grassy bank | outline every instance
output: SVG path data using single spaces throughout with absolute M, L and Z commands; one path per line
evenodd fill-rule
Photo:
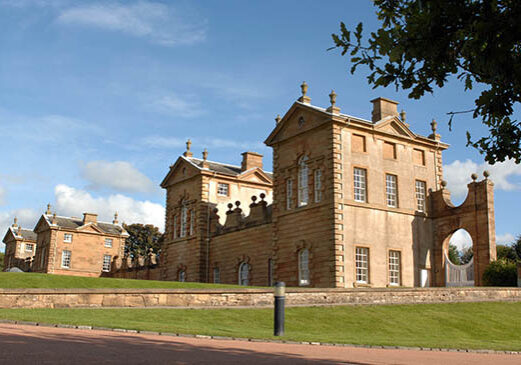
M 521 303 L 455 303 L 451 304 L 433 304 L 378 306 L 306 307 L 286 308 L 286 334 L 283 339 L 299 341 L 312 341 L 375 345 L 388 345 L 508 350 L 521 351 Z M 0 309 L 0 318 L 17 320 L 144 330 L 165 332 L 259 338 L 272 338 L 272 309 L 214 309 L 210 310 L 170 309 Z
M 125 279 L 103 278 L 85 277 L 30 273 L 18 273 L 0 272 L 0 288 L 168 288 L 172 289 L 193 288 L 229 288 L 240 287 L 235 285 L 221 284 L 214 284 L 165 281 L 139 280 Z

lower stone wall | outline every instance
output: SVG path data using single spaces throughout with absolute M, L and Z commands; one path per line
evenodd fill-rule
M 273 291 L 268 289 L 192 289 L 188 290 L 184 289 L 0 289 L 0 308 L 73 308 L 90 307 L 94 308 L 129 307 L 227 307 L 249 306 L 254 307 L 273 306 Z M 310 289 L 288 288 L 286 294 L 286 305 L 292 306 L 371 304 L 402 304 L 492 301 L 521 301 L 521 288 L 493 288 L 423 288 L 401 289 Z
M 162 280 L 161 275 L 161 269 L 157 266 L 153 268 L 147 267 L 134 269 L 115 271 L 102 276 L 116 278 L 128 279 L 151 280 Z

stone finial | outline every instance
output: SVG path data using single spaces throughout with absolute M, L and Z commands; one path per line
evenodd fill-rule
M 54 226 L 56 223 L 56 219 L 57 215 L 55 211 L 52 216 L 51 224 L 52 223 Z
M 254 204 L 256 202 L 257 198 L 254 194 L 251 198 L 251 199 L 253 202 Z
M 306 104 L 310 104 L 311 100 L 306 94 L 307 94 L 308 86 L 306 82 L 304 80 L 303 82 L 300 87 L 301 87 L 301 91 L 302 95 L 298 100 L 299 101 Z
M 441 185 L 443 189 L 446 188 L 447 184 L 447 181 L 443 180 L 441 181 Z
M 233 207 L 233 204 L 232 203 L 228 203 L 227 206 L 229 210 L 229 212 L 231 212 Z
M 193 155 L 193 154 L 190 149 L 192 144 L 191 140 L 189 138 L 186 143 L 186 150 L 183 154 L 183 156 L 188 157 L 192 157 Z
M 240 201 L 236 201 L 235 204 L 237 207 L 240 207 L 241 203 Z
M 276 118 L 275 117 L 276 124 L 279 124 L 282 118 L 281 118 L 279 114 L 278 114 Z
M 47 209 L 45 213 L 46 215 L 50 215 L 51 213 L 51 205 L 49 202 L 47 205 Z
M 478 176 L 476 173 L 472 173 L 471 176 L 472 180 L 475 182 L 477 180 Z
M 435 119 L 432 119 L 431 125 L 432 133 L 429 137 L 430 138 L 436 140 L 440 140 L 440 135 L 436 133 L 437 131 L 437 123 Z
M 14 228 L 18 227 L 18 223 L 17 225 L 18 220 L 17 217 L 14 217 L 12 227 Z
M 118 224 L 119 223 L 118 220 L 118 214 L 119 213 L 115 212 L 114 217 L 114 219 L 112 223 L 114 224 Z
M 264 193 L 262 193 L 259 195 L 262 201 L 264 201 L 264 200 L 266 196 Z
M 489 179 L 487 178 L 491 175 L 490 174 L 488 170 L 484 170 L 483 173 L 483 177 L 484 175 L 485 179 Z
M 301 92 L 303 97 L 306 96 L 308 88 L 308 86 L 306 82 L 304 80 L 303 82 L 300 87 L 301 87 Z
M 22 227 L 20 226 L 18 226 L 18 235 L 21 236 L 22 231 Z
M 208 152 L 206 148 L 205 148 L 203 152 L 202 153 L 203 160 L 206 161 L 208 156 Z
M 329 95 L 331 105 L 325 110 L 333 114 L 339 114 L 340 110 L 341 109 L 335 106 L 336 102 L 336 99 L 337 95 L 333 89 Z
M 402 109 L 400 113 L 400 118 L 403 123 L 406 123 L 406 112 Z

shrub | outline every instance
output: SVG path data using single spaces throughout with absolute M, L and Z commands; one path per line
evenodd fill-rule
M 515 262 L 509 261 L 504 259 L 500 259 L 492 262 L 487 266 L 483 275 L 483 281 L 486 286 L 510 286 L 514 287 L 517 286 L 517 266 Z

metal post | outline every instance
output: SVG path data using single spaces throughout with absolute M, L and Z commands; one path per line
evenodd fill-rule
M 274 336 L 280 336 L 284 335 L 285 309 L 285 282 L 278 282 L 275 284 L 274 299 Z

